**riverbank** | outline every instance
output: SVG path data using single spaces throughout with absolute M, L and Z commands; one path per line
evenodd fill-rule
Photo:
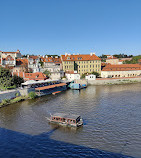
M 110 85 L 125 84 L 136 83 L 140 83 L 141 81 L 141 77 L 140 76 L 138 77 L 134 77 L 130 78 L 132 77 L 128 78 L 130 77 L 118 78 L 97 78 L 97 79 L 92 81 L 88 81 L 88 85 Z
M 29 99 L 33 99 L 37 97 L 38 96 L 34 93 L 36 92 L 31 92 L 26 96 L 18 96 L 12 99 L 3 99 L 0 104 L 0 108 L 7 106 L 7 105 L 19 102 Z

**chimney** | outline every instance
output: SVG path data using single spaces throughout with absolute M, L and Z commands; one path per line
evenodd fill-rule
M 17 52 L 20 53 L 19 49 L 17 49 Z
M 65 57 L 66 56 L 69 54 L 65 53 Z
M 47 54 L 46 57 L 47 58 L 48 58 Z
M 91 56 L 96 54 L 94 53 L 96 52 L 91 52 L 90 54 Z
M 58 56 L 55 56 L 55 58 L 58 58 Z

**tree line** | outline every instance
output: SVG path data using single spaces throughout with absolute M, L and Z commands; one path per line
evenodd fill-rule
M 24 82 L 23 78 L 20 77 L 15 75 L 13 77 L 12 75 L 9 69 L 8 69 L 1 67 L 0 68 L 0 89 L 3 90 L 16 88 L 20 86 L 22 82 L 23 83 Z

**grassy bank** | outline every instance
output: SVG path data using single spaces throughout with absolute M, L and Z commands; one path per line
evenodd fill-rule
M 34 93 L 36 92 L 31 92 L 27 95 L 29 96 L 17 96 L 16 98 L 10 99 L 6 99 L 2 100 L 1 104 L 0 102 L 0 107 L 4 107 L 4 106 L 15 103 L 29 99 L 33 99 L 37 97 L 38 96 Z

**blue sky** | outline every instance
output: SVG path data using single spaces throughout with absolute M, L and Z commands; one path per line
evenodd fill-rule
M 18 48 L 22 54 L 56 54 L 73 53 L 88 54 L 91 52 L 96 52 L 97 55 L 106 54 L 124 53 L 136 55 L 141 53 L 141 0 L 0 0 L 0 51 L 16 51 Z

